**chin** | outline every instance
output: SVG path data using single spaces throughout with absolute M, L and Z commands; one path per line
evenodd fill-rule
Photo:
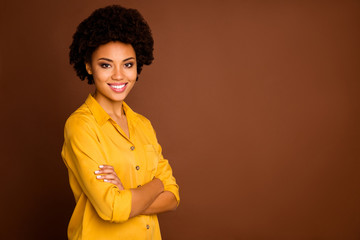
M 114 102 L 120 102 L 124 101 L 126 97 L 110 97 L 109 99 Z

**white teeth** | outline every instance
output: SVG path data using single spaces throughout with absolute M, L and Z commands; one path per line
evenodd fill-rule
M 120 85 L 110 85 L 112 88 L 119 89 L 124 87 L 126 85 L 124 84 Z

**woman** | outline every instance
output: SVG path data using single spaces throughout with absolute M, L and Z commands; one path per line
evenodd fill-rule
M 69 117 L 65 125 L 64 145 L 62 151 L 62 157 L 68 169 L 70 185 L 75 197 L 76 205 L 68 227 L 68 239 L 107 239 L 161 239 L 159 226 L 156 214 L 162 212 L 176 209 L 179 202 L 179 195 L 178 188 L 169 163 L 163 157 L 153 129 L 149 121 L 144 117 L 134 112 L 124 101 L 136 82 L 144 64 L 149 65 L 153 59 L 153 41 L 150 28 L 137 10 L 124 8 L 119 6 L 110 6 L 97 10 L 79 25 L 73 37 L 73 41 L 70 47 L 70 61 L 81 80 L 87 79 L 89 84 L 95 84 L 95 92 L 89 95 L 84 104 Z

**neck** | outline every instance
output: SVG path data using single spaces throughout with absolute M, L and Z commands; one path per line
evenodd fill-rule
M 107 113 L 113 118 L 119 118 L 124 116 L 125 115 L 123 109 L 123 101 L 117 101 L 115 102 L 103 96 L 96 93 L 96 90 L 95 92 L 93 95 L 93 96 L 100 105 L 105 111 Z

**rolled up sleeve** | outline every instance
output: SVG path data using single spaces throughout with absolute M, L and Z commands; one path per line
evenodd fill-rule
M 157 153 L 159 157 L 157 168 L 155 175 L 156 178 L 160 179 L 163 183 L 164 187 L 164 191 L 168 191 L 173 193 L 176 199 L 177 203 L 178 206 L 180 202 L 179 187 L 174 176 L 173 177 L 173 172 L 168 160 L 164 159 L 163 155 L 162 154 L 162 149 L 160 145 L 157 140 L 156 133 L 150 121 L 142 116 L 142 118 L 146 126 L 144 130 L 149 131 L 149 136 L 152 136 L 152 143 L 153 143 Z
M 115 185 L 98 180 L 94 172 L 99 169 L 99 166 L 106 163 L 106 156 L 102 148 L 96 133 L 94 129 L 88 121 L 84 118 L 72 118 L 70 117 L 65 126 L 65 141 L 62 153 L 63 158 L 69 170 L 74 176 L 78 184 L 83 192 L 87 197 L 99 216 L 101 218 L 106 221 L 120 223 L 128 220 L 131 210 L 132 195 L 130 190 L 119 190 Z
M 174 178 L 172 169 L 168 161 L 169 160 L 164 159 L 162 152 L 161 146 L 157 143 L 157 150 L 160 157 L 158 164 L 157 170 L 155 176 L 155 177 L 159 179 L 163 182 L 164 186 L 164 191 L 168 191 L 173 193 L 177 201 L 177 205 L 179 205 L 180 201 L 179 191 L 179 187 L 176 182 L 175 178 Z

